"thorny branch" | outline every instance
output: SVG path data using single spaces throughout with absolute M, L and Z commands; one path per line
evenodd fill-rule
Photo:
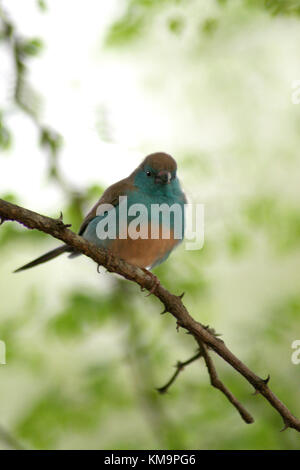
M 178 361 L 176 365 L 176 369 L 174 373 L 167 383 L 163 386 L 157 389 L 159 393 L 163 394 L 167 392 L 170 387 L 174 382 L 178 376 L 184 369 L 187 366 L 199 359 L 203 357 L 205 362 L 210 379 L 211 385 L 216 388 L 223 393 L 237 410 L 244 421 L 248 424 L 255 422 L 253 418 L 250 414 L 231 392 L 227 388 L 221 381 L 218 376 L 216 369 L 213 363 L 212 359 L 207 350 L 207 348 L 202 342 L 199 351 L 199 352 L 184 362 Z
M 211 349 L 227 362 L 251 384 L 256 392 L 261 394 L 280 415 L 284 423 L 284 429 L 292 428 L 300 432 L 300 422 L 269 388 L 269 377 L 263 380 L 253 372 L 227 348 L 224 342 L 217 338 L 203 325 L 191 316 L 182 302 L 182 296 L 173 295 L 159 283 L 153 293 L 164 305 L 164 309 L 172 315 L 180 326 L 188 331 L 195 339 L 205 360 L 213 385 L 221 390 L 234 405 L 235 398 L 225 390 L 223 385 L 219 380 L 210 357 L 207 353 L 207 348 Z M 92 259 L 99 265 L 104 266 L 110 272 L 116 273 L 150 291 L 158 280 L 151 272 L 132 265 L 112 255 L 108 256 L 106 251 L 101 249 L 69 230 L 61 219 L 54 219 L 50 218 L 0 199 L 0 219 L 16 221 L 30 229 L 36 229 L 48 234 L 64 242 L 71 247 Z
M 183 371 L 185 367 L 189 365 L 202 357 L 202 354 L 199 350 L 199 352 L 187 360 L 182 362 L 178 361 L 176 365 L 176 369 L 174 373 L 167 383 L 164 386 L 157 388 L 157 391 L 162 394 L 166 393 L 169 389 L 170 387 L 175 381 L 179 374 Z
M 221 391 L 238 411 L 245 422 L 249 424 L 254 422 L 253 418 L 248 412 L 222 382 L 219 378 L 215 367 L 210 355 L 209 354 L 206 346 L 204 343 L 200 344 L 200 348 L 201 354 L 203 357 L 210 377 L 211 385 L 215 388 Z

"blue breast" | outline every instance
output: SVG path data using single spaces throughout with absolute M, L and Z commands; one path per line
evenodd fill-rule
M 167 208 L 173 206 L 174 210 L 170 211 L 170 217 L 169 219 L 170 229 L 173 233 L 176 232 L 176 238 L 180 244 L 184 237 L 184 209 L 185 197 L 180 187 L 178 180 L 166 185 L 157 185 L 157 188 L 150 194 L 139 189 L 131 191 L 127 194 L 127 207 L 128 211 L 132 210 L 137 208 L 136 204 L 142 204 L 147 211 L 148 219 L 148 224 L 156 223 L 162 226 L 166 223 L 166 219 L 163 214 L 155 209 L 151 211 L 153 205 L 160 206 L 164 204 Z M 105 248 L 109 248 L 111 241 L 109 237 L 101 240 L 97 234 L 97 227 L 100 222 L 104 223 L 105 216 L 107 221 L 107 213 L 95 217 L 88 225 L 83 234 L 83 237 L 100 247 Z M 115 216 L 116 224 L 115 235 L 118 239 L 121 226 L 128 226 L 136 217 L 140 215 L 139 211 L 134 215 L 124 215 L 125 201 L 115 207 Z M 168 251 L 162 259 L 157 260 L 156 265 L 159 264 L 170 255 Z M 153 213 L 157 215 L 153 219 Z

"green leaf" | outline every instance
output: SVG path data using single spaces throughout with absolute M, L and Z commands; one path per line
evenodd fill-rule
M 3 115 L 1 111 L 0 112 L 0 149 L 4 150 L 4 151 L 9 149 L 11 145 L 12 139 L 11 133 L 10 131 L 5 125 L 3 121 Z
M 125 44 L 139 36 L 143 29 L 145 23 L 145 19 L 142 14 L 128 14 L 112 25 L 106 38 L 106 44 L 109 46 L 113 46 Z
M 11 133 L 10 132 L 7 128 L 3 126 L 1 122 L 0 123 L 0 149 L 4 150 L 4 151 L 9 149 L 11 145 L 12 139 Z
M 43 48 L 43 43 L 41 39 L 37 38 L 33 38 L 24 42 L 22 45 L 22 52 L 27 55 L 34 56 L 38 55 L 41 51 Z
M 110 316 L 111 311 L 114 310 L 113 304 L 116 303 L 112 295 L 102 296 L 89 295 L 75 292 L 71 294 L 67 302 L 66 308 L 61 311 L 57 316 L 50 321 L 49 325 L 49 330 L 63 336 L 72 338 L 76 335 L 80 335 L 91 332 L 94 328 L 102 325 Z
M 213 18 L 209 18 L 205 20 L 202 25 L 202 30 L 205 34 L 210 35 L 211 35 L 216 31 L 218 24 L 218 23 L 217 19 Z
M 168 29 L 173 33 L 177 35 L 179 35 L 183 30 L 185 25 L 183 17 L 177 16 L 176 17 L 170 18 L 168 22 Z
M 45 1 L 46 0 L 38 0 L 37 2 L 38 6 L 40 9 L 41 10 L 44 12 L 47 10 L 47 5 Z
M 56 154 L 60 148 L 61 148 L 63 143 L 63 139 L 61 135 L 57 132 L 47 127 L 43 127 L 40 134 L 40 144 L 42 147 L 49 148 L 52 154 Z

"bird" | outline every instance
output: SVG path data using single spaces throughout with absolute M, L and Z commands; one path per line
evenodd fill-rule
M 177 164 L 175 159 L 169 154 L 162 152 L 156 152 L 145 157 L 141 163 L 128 177 L 117 182 L 108 187 L 97 202 L 88 213 L 81 224 L 78 234 L 98 247 L 106 249 L 110 253 L 132 264 L 144 269 L 152 269 L 166 260 L 170 254 L 182 241 L 184 237 L 184 209 L 187 199 L 177 176 Z M 19 268 L 13 272 L 23 271 L 53 259 L 64 253 L 68 253 L 71 259 L 81 254 L 67 245 L 63 244 Z M 169 227 L 169 237 L 163 234 L 166 222 L 161 212 L 156 213 L 156 219 L 152 213 L 152 207 L 163 207 L 171 209 L 175 205 L 181 209 L 178 218 L 170 209 Z M 117 222 L 113 230 L 113 236 L 106 232 L 106 237 L 99 237 L 99 226 L 106 222 L 105 218 L 112 214 L 114 208 Z M 136 204 L 146 209 L 146 216 L 138 223 L 134 222 L 135 218 L 129 211 L 134 209 Z M 130 236 L 130 223 L 134 223 L 136 229 L 134 236 Z M 125 201 L 127 210 L 125 218 L 123 208 Z M 179 228 L 175 225 L 179 223 Z

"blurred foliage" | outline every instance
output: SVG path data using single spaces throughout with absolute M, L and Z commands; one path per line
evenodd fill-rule
M 12 138 L 10 130 L 6 127 L 3 120 L 3 116 L 1 112 L 0 113 L 0 149 L 3 150 L 8 150 L 10 147 Z
M 184 29 L 185 23 L 182 17 L 178 16 L 173 16 L 175 17 L 171 17 L 168 22 L 168 27 L 171 32 L 177 35 L 179 35 Z
M 218 21 L 214 18 L 209 18 L 205 20 L 202 26 L 202 29 L 205 34 L 209 35 L 214 33 L 218 26 Z
M 39 117 L 41 105 L 41 98 L 39 94 L 31 85 L 28 80 L 28 59 L 40 55 L 43 49 L 43 42 L 39 37 L 27 38 L 22 36 L 19 32 L 15 24 L 0 3 L 0 38 L 5 44 L 9 48 L 14 66 L 14 80 L 12 100 L 17 107 L 31 118 L 38 130 L 41 147 L 50 148 L 52 161 L 57 157 L 58 151 L 61 147 L 62 139 L 58 132 L 43 125 L 40 121 Z M 0 117 L 0 148 L 4 149 L 9 147 L 11 142 L 11 132 L 3 125 L 3 116 L 1 112 Z M 45 1 L 39 1 L 38 4 L 43 11 L 46 6 Z M 50 175 L 53 170 L 53 163 L 50 167 Z
M 300 300 L 299 295 L 300 223 L 297 149 L 299 130 L 297 107 L 282 110 L 278 95 L 283 92 L 276 77 L 280 45 L 289 30 L 289 15 L 299 15 L 299 1 L 214 1 L 207 10 L 199 8 L 199 2 L 174 0 L 126 0 L 121 13 L 108 30 L 106 44 L 135 58 L 137 68 L 142 67 L 142 58 L 151 64 L 146 73 L 149 84 L 155 82 L 162 95 L 151 94 L 151 102 L 162 100 L 160 112 L 167 112 L 172 126 L 172 140 L 180 161 L 180 175 L 188 191 L 206 203 L 205 245 L 201 251 L 185 251 L 183 246 L 155 271 L 165 286 L 178 295 L 185 291 L 185 303 L 195 318 L 214 327 L 221 333 L 231 349 L 261 377 L 271 376 L 271 385 L 278 396 L 299 416 L 299 370 L 291 362 L 291 343 L 299 333 Z M 260 396 L 253 396 L 250 387 L 221 360 L 215 359 L 219 375 L 256 418 L 254 425 L 245 426 L 236 412 L 218 391 L 212 389 L 202 360 L 186 368 L 167 395 L 160 396 L 155 389 L 167 381 L 177 360 L 184 360 L 195 354 L 195 345 L 181 329 L 177 334 L 175 322 L 168 314 L 158 315 L 162 308 L 157 299 L 145 296 L 136 286 L 104 272 L 96 273 L 96 267 L 85 258 L 59 260 L 19 276 L 10 273 L 20 259 L 38 255 L 56 243 L 40 232 L 25 230 L 17 224 L 6 222 L 0 227 L 1 289 L 0 339 L 7 343 L 7 366 L 1 367 L 0 408 L 1 421 L 27 448 L 40 449 L 67 448 L 143 449 L 299 449 L 299 438 L 292 429 L 280 434 L 281 420 Z M 47 161 L 46 184 L 53 184 L 62 196 L 62 207 L 51 206 L 49 214 L 57 218 L 61 209 L 65 220 L 77 231 L 84 215 L 105 189 L 98 180 L 79 191 L 61 171 L 60 157 L 64 149 L 62 135 L 40 121 L 36 95 L 28 83 L 27 71 L 31 58 L 42 51 L 42 41 L 20 35 L 12 19 L 1 9 L 1 42 L 10 48 L 15 68 L 13 101 L 19 111 L 30 116 Z M 261 42 L 255 43 L 252 33 L 260 22 L 273 29 L 273 15 L 279 16 L 280 30 L 268 40 L 273 48 L 264 55 Z M 9 155 L 15 151 L 11 144 L 13 130 L 7 124 L 8 109 L 0 108 L 0 148 Z M 100 106 L 97 110 L 97 128 L 103 141 L 111 142 L 106 109 Z M 273 86 L 276 105 L 282 114 L 270 123 L 270 114 L 276 115 L 266 95 Z M 3 199 L 22 204 L 12 188 L 10 194 L 1 192 Z M 285 138 L 286 127 L 276 132 L 277 120 L 295 130 Z M 261 122 L 259 103 L 270 111 Z M 36 3 L 42 11 L 48 10 L 46 3 L 40 0 Z M 151 48 L 156 39 L 159 46 L 159 54 Z M 214 96 L 221 114 L 214 114 Z M 188 110 L 196 125 L 191 131 Z M 167 52 L 159 63 L 162 45 Z M 218 129 L 224 126 L 225 140 Z M 212 144 L 207 149 L 203 141 Z M 156 146 L 155 136 L 150 144 Z
M 161 15 L 165 13 L 171 7 L 178 8 L 182 15 L 177 15 L 168 19 L 165 24 L 166 28 L 172 33 L 180 34 L 183 31 L 186 21 L 193 25 L 197 19 L 199 10 L 199 2 L 193 0 L 190 4 L 194 5 L 195 17 L 185 18 L 185 11 L 189 6 L 184 1 L 180 0 L 126 0 L 126 6 L 123 13 L 111 27 L 107 36 L 107 45 L 112 46 L 121 46 L 127 43 L 142 37 L 145 32 L 149 33 L 149 29 L 153 27 L 155 20 L 160 20 Z M 264 9 L 272 15 L 292 15 L 299 16 L 300 12 L 300 0 L 244 0 L 245 8 L 260 10 Z M 208 17 L 201 26 L 201 31 L 205 34 L 211 35 L 218 28 L 218 19 L 214 17 Z M 227 7 L 231 3 L 235 4 L 238 2 L 230 2 L 227 0 L 214 0 L 215 6 L 219 6 L 219 11 L 216 7 L 216 16 L 222 14 L 222 9 Z
M 35 56 L 39 54 L 43 48 L 43 44 L 40 38 L 34 38 L 24 41 L 20 46 L 20 53 L 27 55 Z
M 298 0 L 265 0 L 265 6 L 267 10 L 271 12 L 271 14 L 276 15 L 280 14 L 291 15 L 297 15 L 297 17 L 300 13 L 300 1 Z
M 250 201 L 246 208 L 246 215 L 249 221 L 255 228 L 264 230 L 264 232 L 268 235 L 269 241 L 275 248 L 281 251 L 289 251 L 299 249 L 300 239 L 300 211 L 299 207 L 286 206 L 275 197 L 267 196 L 268 197 L 255 198 Z
M 110 317 L 110 313 L 112 309 L 118 308 L 119 304 L 114 294 L 110 293 L 107 297 L 99 296 L 95 297 L 90 295 L 86 295 L 73 292 L 67 301 L 68 302 L 64 310 L 57 315 L 50 323 L 50 329 L 51 329 L 58 334 L 65 336 L 70 336 L 72 339 L 83 334 L 86 329 L 100 328 L 106 320 Z M 85 314 L 81 315 L 84 310 Z

